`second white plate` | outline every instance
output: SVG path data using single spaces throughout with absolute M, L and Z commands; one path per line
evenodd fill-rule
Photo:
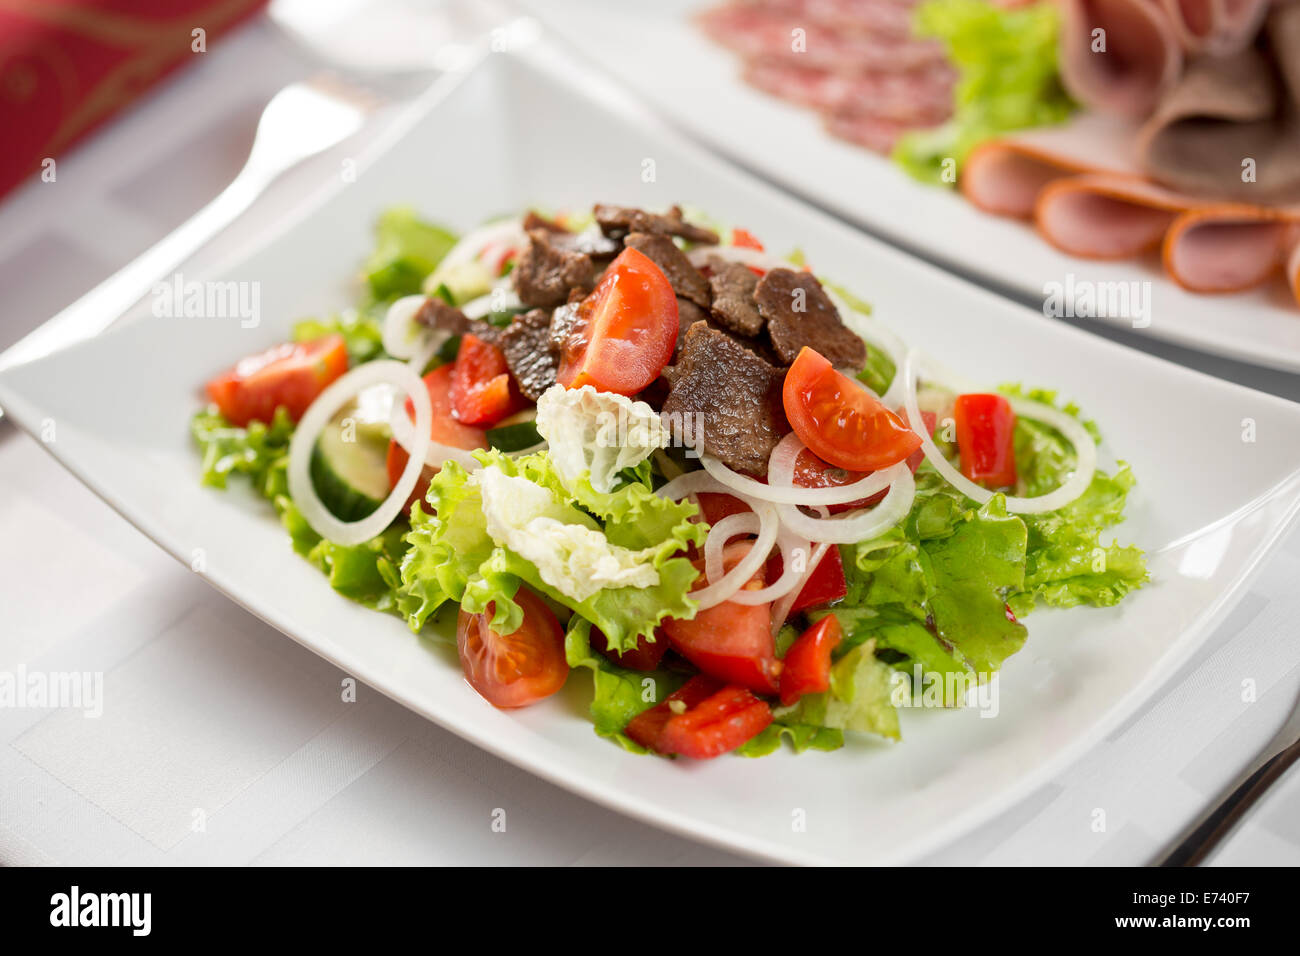
M 816 113 L 786 103 L 741 82 L 739 57 L 709 40 L 691 21 L 692 12 L 711 6 L 710 0 L 660 0 L 652 4 L 606 3 L 595 0 L 516 0 L 586 59 L 606 70 L 672 122 L 735 161 L 890 242 L 1028 303 L 1042 303 L 1047 283 L 1150 283 L 1150 324 L 1143 333 L 1199 350 L 1273 368 L 1300 372 L 1300 307 L 1280 279 L 1256 290 L 1221 296 L 1194 295 L 1165 277 L 1156 259 L 1114 263 L 1073 258 L 1048 245 L 1028 224 L 984 214 L 954 192 L 917 183 L 886 158 L 828 135 Z M 1095 319 L 1132 329 L 1129 319 Z

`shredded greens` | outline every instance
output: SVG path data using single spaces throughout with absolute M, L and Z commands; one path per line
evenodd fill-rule
M 1076 108 L 1059 81 L 1057 45 L 1060 13 L 1049 1 L 1016 8 L 1003 8 L 981 0 L 926 0 L 917 9 L 914 22 L 917 34 L 942 39 L 961 75 L 955 93 L 954 116 L 941 127 L 907 132 L 894 148 L 893 157 L 911 176 L 928 183 L 952 186 L 967 156 L 978 143 L 1011 130 L 1063 122 Z

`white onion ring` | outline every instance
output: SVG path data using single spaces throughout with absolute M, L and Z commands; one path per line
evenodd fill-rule
M 781 505 L 799 505 L 810 506 L 842 504 L 869 497 L 885 489 L 890 482 L 884 476 L 886 469 L 878 470 L 857 481 L 847 485 L 808 489 L 789 485 L 782 487 L 762 483 L 735 472 L 717 459 L 704 453 L 700 459 L 706 471 L 726 488 L 727 493 Z
M 704 547 L 706 581 L 713 582 L 721 580 L 724 576 L 723 551 L 729 539 L 741 534 L 758 534 L 761 529 L 761 520 L 755 512 L 745 512 L 726 516 L 711 526 Z
M 395 440 L 411 457 L 416 457 L 416 452 L 412 449 L 417 446 L 423 449 L 422 459 L 424 464 L 434 467 L 439 467 L 447 460 L 455 461 L 471 472 L 480 468 L 481 464 L 470 451 L 438 443 L 427 437 L 429 429 L 422 433 L 406 413 L 404 403 L 395 401 L 389 422 Z M 427 399 L 427 387 L 424 393 Z M 430 424 L 433 419 L 430 413 Z M 421 441 L 421 434 L 425 435 Z
M 409 295 L 396 300 L 390 305 L 381 328 L 381 340 L 384 350 L 393 358 L 408 359 L 415 355 L 430 330 L 425 329 L 414 322 L 414 317 L 429 297 L 422 295 Z
M 494 310 L 492 301 L 494 296 L 500 296 L 500 310 L 523 308 L 523 304 L 514 290 L 497 287 L 487 294 L 471 300 L 460 307 L 461 311 L 468 319 L 483 319 Z
M 760 521 L 758 537 L 749 551 L 736 565 L 716 582 L 712 582 L 703 589 L 691 592 L 691 598 L 698 602 L 699 610 L 705 610 L 731 599 L 745 586 L 767 559 L 777 538 L 779 521 L 775 510 L 769 503 L 755 502 L 755 511 Z
M 814 518 L 803 514 L 794 505 L 782 505 L 778 508 L 781 523 L 792 532 L 811 541 L 841 544 L 848 544 L 870 540 L 902 521 L 910 512 L 915 493 L 915 482 L 910 470 L 905 462 L 900 462 L 875 474 L 882 475 L 890 490 L 878 505 L 841 516 L 826 518 Z
M 520 219 L 512 219 L 484 225 L 465 234 L 442 259 L 435 271 L 435 275 L 477 259 L 488 246 L 497 243 L 522 245 L 527 239 Z
M 289 494 L 309 525 L 324 538 L 344 546 L 358 545 L 383 532 L 399 514 L 415 487 L 422 469 L 425 449 L 418 438 L 413 439 L 411 457 L 391 492 L 370 515 L 357 521 L 343 522 L 330 513 L 318 496 L 311 479 L 310 463 L 319 435 L 339 409 L 366 387 L 385 382 L 405 391 L 413 402 L 415 414 L 415 435 L 428 436 L 432 422 L 432 405 L 422 380 L 404 362 L 380 360 L 358 366 L 332 383 L 314 400 L 300 420 L 291 439 L 287 472 Z
M 835 546 L 822 541 L 813 551 L 807 567 L 800 577 L 798 583 L 789 592 L 774 603 L 771 613 L 770 626 L 771 634 L 775 637 L 788 617 L 792 606 L 803 588 L 804 584 L 821 562 L 830 547 Z
M 1008 402 L 1017 415 L 1042 422 L 1056 429 L 1073 445 L 1076 455 L 1076 469 L 1061 486 L 1046 494 L 1032 497 L 1007 496 L 1006 508 L 1009 513 L 1040 514 L 1057 510 L 1071 503 L 1086 491 L 1092 481 L 1097 465 L 1097 445 L 1080 421 L 1056 408 L 1026 399 L 1007 396 Z M 923 426 L 919 409 L 916 389 L 919 354 L 916 350 L 910 350 L 903 367 L 905 409 L 911 427 L 922 438 L 922 448 L 928 460 L 946 480 L 965 495 L 980 504 L 987 503 L 995 494 L 965 477 L 941 453 Z
M 781 577 L 761 589 L 750 591 L 743 588 L 730 598 L 738 604 L 751 605 L 766 604 L 786 597 L 797 588 L 808 573 L 807 566 L 801 571 L 794 570 L 794 555 L 798 550 L 811 551 L 811 543 L 793 534 L 783 528 L 778 535 L 776 547 L 781 550 L 783 567 Z

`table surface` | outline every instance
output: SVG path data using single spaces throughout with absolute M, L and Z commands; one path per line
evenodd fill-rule
M 228 601 L 168 557 L 5 421 L 0 437 L 0 672 L 83 670 L 100 661 L 117 703 L 95 719 L 76 711 L 0 708 L 0 864 L 735 864 L 747 860 L 619 816 L 516 769 L 361 686 L 355 703 L 341 700 L 342 673 Z M 928 864 L 1147 864 L 1252 758 L 1277 730 L 1299 694 L 1300 534 L 1293 534 L 1266 566 L 1235 610 L 1192 659 L 1127 723 L 1051 783 L 955 843 L 921 861 Z M 1 349 L 174 228 L 233 177 L 242 163 L 262 106 L 279 86 L 317 71 L 316 55 L 292 40 L 266 18 L 211 46 L 203 59 L 60 162 L 55 183 L 32 182 L 0 204 Z M 1293 773 L 1272 791 L 1211 861 L 1215 864 L 1300 864 L 1300 773 Z M 304 198 L 349 155 L 346 143 L 282 179 L 253 211 L 203 251 L 188 270 L 200 273 Z M 1089 326 L 1092 330 L 1223 377 L 1300 400 L 1300 380 Z

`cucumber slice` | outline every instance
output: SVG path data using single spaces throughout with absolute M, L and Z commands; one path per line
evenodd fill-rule
M 448 269 L 438 270 L 426 280 L 425 291 L 429 293 L 438 293 L 450 298 L 449 304 L 458 306 L 487 294 L 491 291 L 494 278 L 486 266 L 477 260 L 471 260 Z
M 389 435 L 385 424 L 361 420 L 355 405 L 350 404 L 339 411 L 322 432 L 312 456 L 311 471 L 313 482 L 322 502 L 330 512 L 343 521 L 356 521 L 369 515 L 388 496 L 390 489 L 386 464 Z
M 486 431 L 486 437 L 490 447 L 506 452 L 513 452 L 523 450 L 539 443 L 542 439 L 534 421 L 529 420 L 506 424 L 502 424 Z

